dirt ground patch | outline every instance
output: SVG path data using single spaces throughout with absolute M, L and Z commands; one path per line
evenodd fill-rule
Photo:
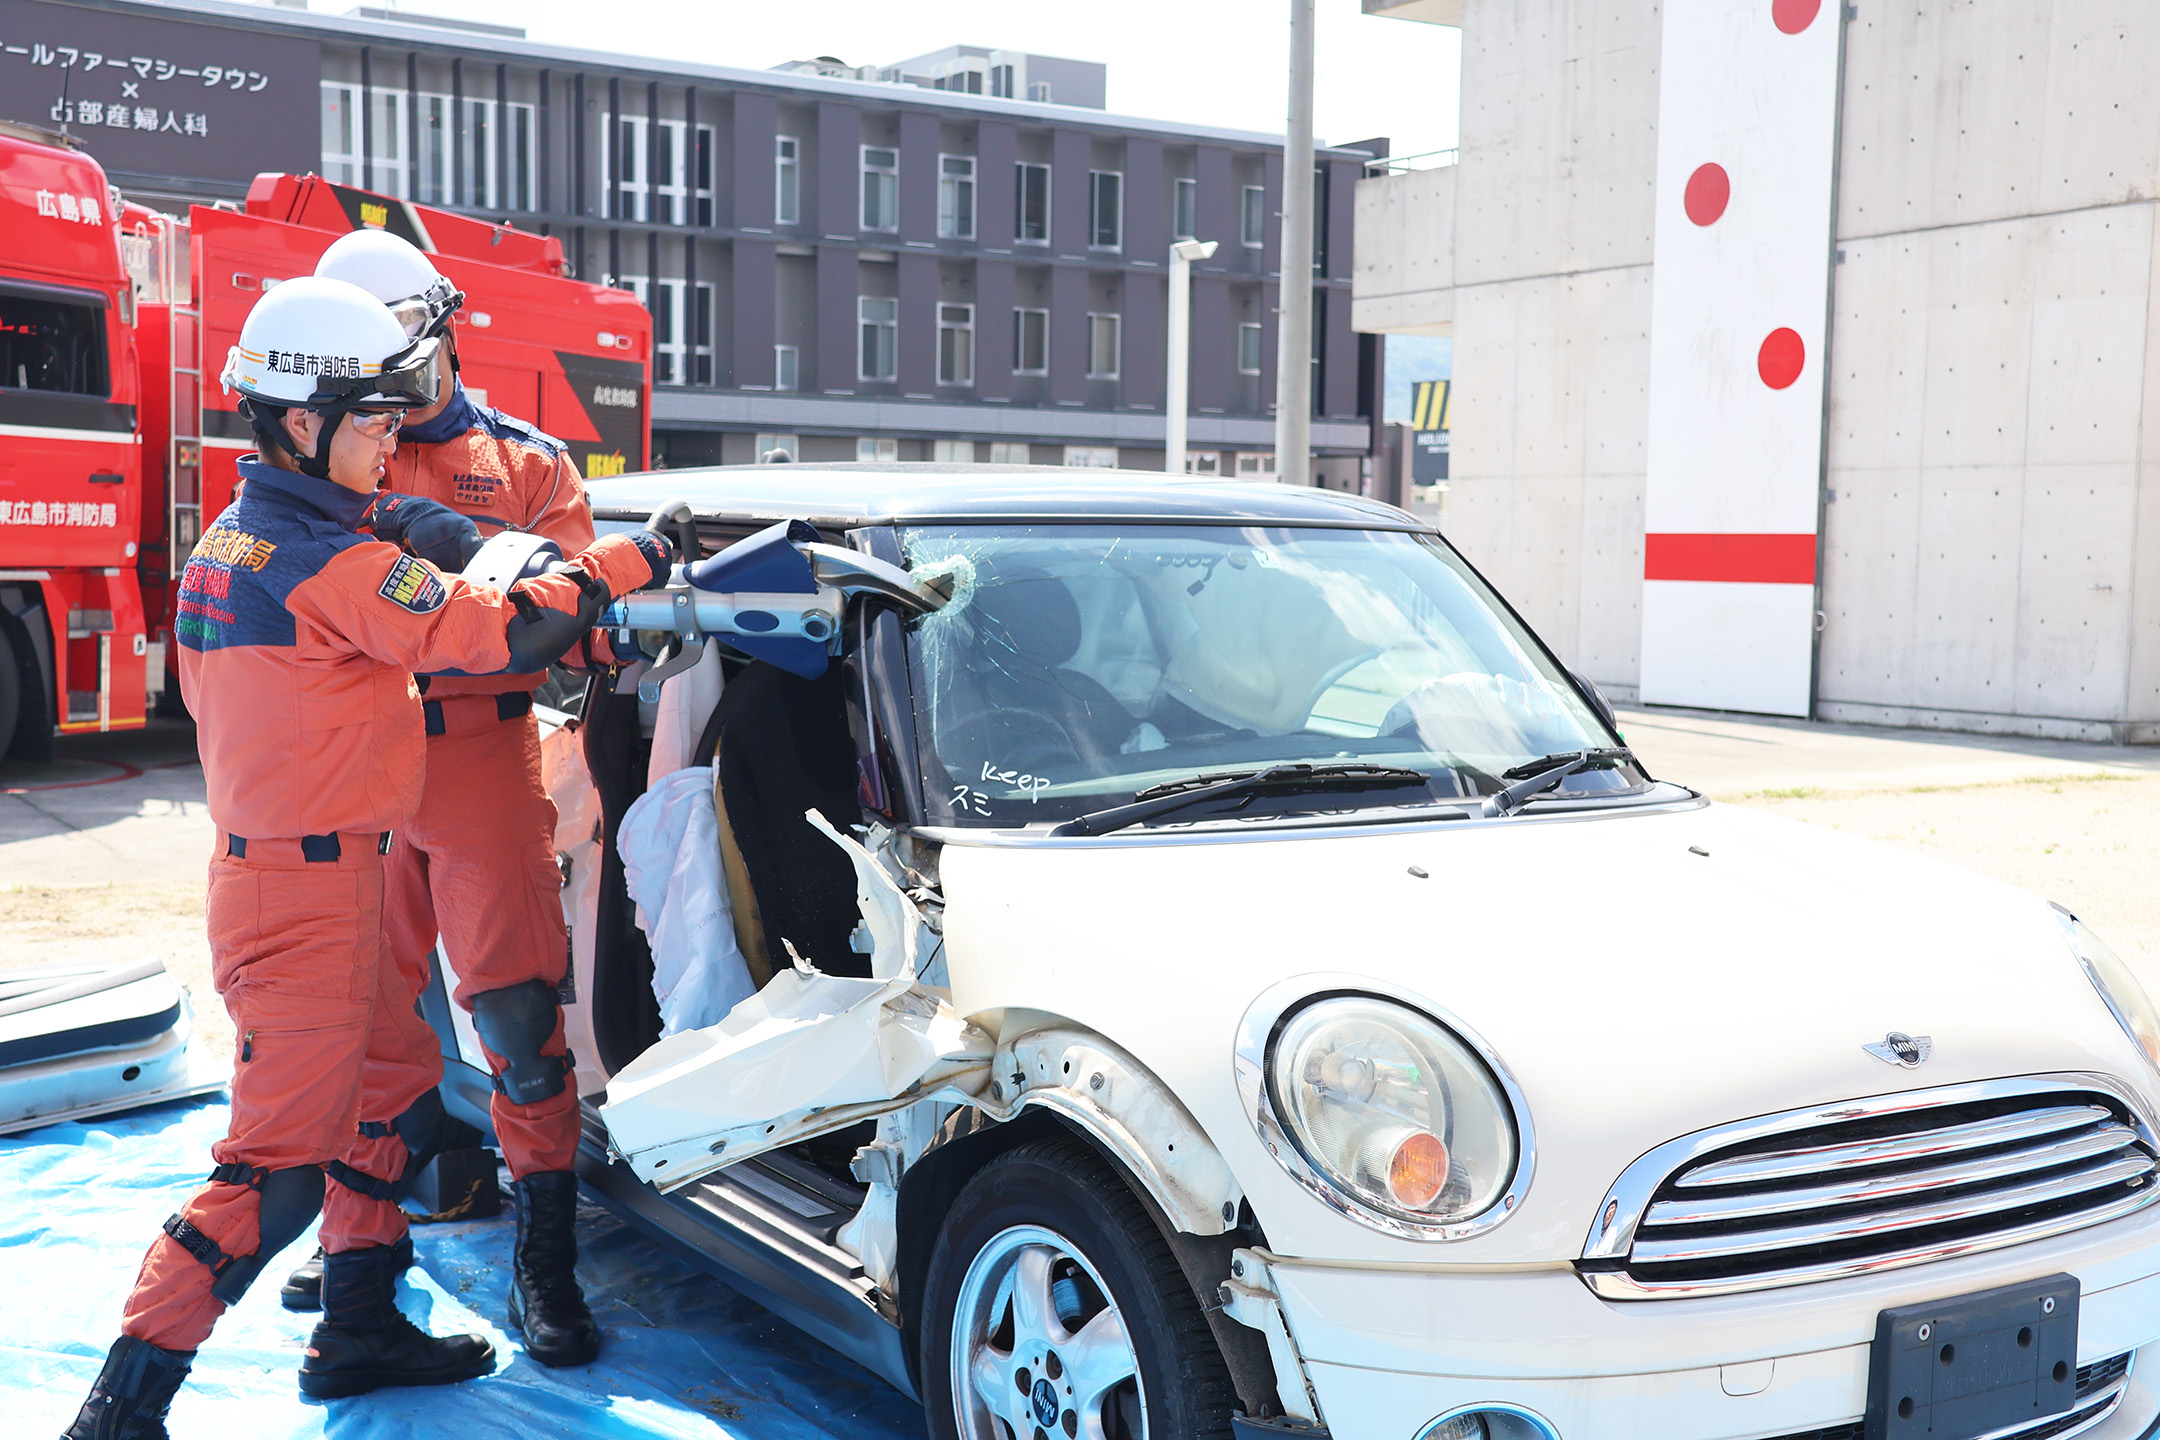
M 0 968 L 26 968 L 91 961 L 124 962 L 158 957 L 190 993 L 197 1028 L 208 1053 L 229 1060 L 234 1041 L 230 1020 L 212 984 L 205 925 L 204 886 L 200 881 L 90 886 L 0 885 L 0 936 L 7 937 Z
M 2160 995 L 2160 775 L 2064 774 L 2003 783 L 1838 791 L 1803 786 L 1712 797 L 1882 841 L 1976 870 L 2057 901 L 2074 911 L 2138 969 L 2154 992 Z

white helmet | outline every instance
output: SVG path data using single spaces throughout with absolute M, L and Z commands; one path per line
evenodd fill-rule
M 347 233 L 332 243 L 319 260 L 314 275 L 354 283 L 390 308 L 409 338 L 418 339 L 440 335 L 449 325 L 451 315 L 464 304 L 465 296 L 435 269 L 424 253 L 402 238 L 384 231 L 364 229 Z
M 249 313 L 219 377 L 222 389 L 269 405 L 341 412 L 365 408 L 407 408 L 431 405 L 441 390 L 441 341 L 410 339 L 387 307 L 359 287 L 340 280 L 306 276 L 277 285 Z

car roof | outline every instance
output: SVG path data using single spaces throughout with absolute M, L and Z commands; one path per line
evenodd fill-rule
M 1201 477 L 1169 477 L 1159 472 L 1052 466 L 930 463 L 793 463 L 705 467 L 649 472 L 588 481 L 587 490 L 596 513 L 611 519 L 641 518 L 673 500 L 685 500 L 701 520 L 804 520 L 837 528 L 882 523 L 1103 520 L 1133 523 L 1218 522 L 1429 531 L 1433 527 L 1388 504 L 1331 490 Z

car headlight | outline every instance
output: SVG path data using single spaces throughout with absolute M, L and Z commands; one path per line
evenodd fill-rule
M 2126 1033 L 2156 1070 L 2160 1070 L 2160 1009 L 2128 967 L 2098 936 L 2069 912 L 2056 905 L 2056 917 L 2086 975 Z
M 1436 1021 L 1404 1005 L 1362 994 L 1336 994 L 1308 1002 L 1278 1022 L 1266 1047 L 1265 1078 L 1269 1108 L 1306 1167 L 1350 1205 L 1336 1207 L 1377 1227 L 1427 1238 L 1457 1238 L 1449 1229 L 1485 1216 L 1501 1220 L 1517 1199 L 1523 1149 L 1510 1096 L 1494 1072 L 1473 1048 Z M 1276 1156 L 1301 1180 L 1309 1179 L 1279 1148 Z

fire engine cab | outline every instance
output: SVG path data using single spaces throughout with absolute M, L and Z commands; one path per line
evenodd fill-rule
M 386 229 L 414 242 L 468 298 L 456 321 L 463 380 L 470 392 L 564 440 L 582 475 L 603 476 L 647 468 L 651 318 L 630 293 L 569 279 L 560 240 L 302 176 L 258 175 L 241 209 L 196 206 L 183 218 L 131 204 L 110 187 L 99 164 L 62 135 L 0 121 L 0 755 L 49 761 L 58 735 L 140 727 L 165 693 L 175 580 L 205 525 L 232 499 L 238 457 L 253 449 L 249 428 L 215 378 L 251 304 L 281 281 L 308 273 L 336 235 L 361 227 Z

